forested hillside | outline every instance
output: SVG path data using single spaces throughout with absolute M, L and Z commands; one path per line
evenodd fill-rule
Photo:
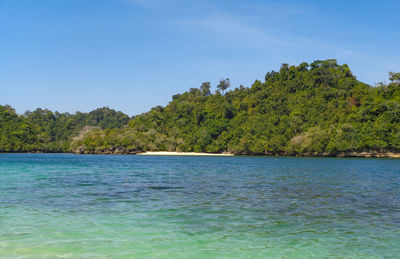
M 228 152 L 236 154 L 327 155 L 336 155 L 343 152 L 400 152 L 400 98 L 399 73 L 390 74 L 391 83 L 372 87 L 357 80 L 347 65 L 338 65 L 336 60 L 326 60 L 295 66 L 283 64 L 278 73 L 273 71 L 266 74 L 264 81 L 255 81 L 250 88 L 241 86 L 231 90 L 229 80 L 221 80 L 215 92 L 211 94 L 211 85 L 207 82 L 202 84 L 199 89 L 193 87 L 187 92 L 173 96 L 173 100 L 165 107 L 158 106 L 143 114 L 136 116 L 129 120 L 127 116 L 119 112 L 104 108 L 85 114 L 79 113 L 74 115 L 54 113 L 41 109 L 18 116 L 10 107 L 4 106 L 0 109 L 1 136 L 0 143 L 0 151 L 75 151 L 79 153 L 134 153 L 140 151 L 183 151 L 206 152 Z M 100 126 L 89 128 L 82 132 L 83 126 Z
M 98 150 L 111 150 L 116 147 L 120 147 L 131 150 L 156 150 L 210 152 L 229 152 L 237 154 L 283 154 L 334 155 L 340 152 L 350 152 L 375 151 L 380 152 L 391 151 L 395 152 L 400 150 L 400 90 L 398 86 L 398 74 L 392 74 L 393 84 L 372 87 L 358 81 L 347 65 L 338 65 L 335 60 L 315 61 L 311 64 L 303 63 L 298 66 L 282 65 L 279 72 L 272 71 L 266 74 L 264 82 L 257 81 L 249 88 L 241 86 L 233 90 L 225 92 L 229 86 L 229 80 L 222 80 L 215 93 L 211 95 L 209 83 L 203 83 L 200 89 L 193 88 L 182 94 L 173 96 L 173 100 L 165 107 L 158 106 L 143 114 L 132 119 L 125 128 L 109 130 L 93 130 L 83 138 L 74 142 L 72 147 L 91 152 Z
M 84 113 L 78 112 L 75 114 L 52 112 L 48 110 L 38 109 L 32 112 L 28 111 L 21 115 L 17 115 L 14 109 L 8 105 L 4 106 L 0 106 L 0 152 L 28 152 L 32 151 L 51 152 L 67 152 L 71 151 L 70 144 L 73 137 L 79 134 L 85 126 L 92 126 L 99 129 L 106 128 L 117 128 L 127 124 L 130 118 L 125 114 L 105 107 L 97 109 L 88 113 Z

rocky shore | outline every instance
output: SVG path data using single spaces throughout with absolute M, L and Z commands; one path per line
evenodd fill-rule
M 124 154 L 135 155 L 142 152 L 137 150 L 118 147 L 107 149 L 86 150 L 82 147 L 79 147 L 74 150 L 73 151 L 74 154 L 111 154 L 120 155 Z

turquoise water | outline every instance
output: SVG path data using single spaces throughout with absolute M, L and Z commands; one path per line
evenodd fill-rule
M 51 154 L 0 154 L 0 257 L 47 258 L 63 257 L 70 258 L 311 258 L 400 258 L 400 160 L 380 159 L 364 159 L 241 157 L 163 157 Z

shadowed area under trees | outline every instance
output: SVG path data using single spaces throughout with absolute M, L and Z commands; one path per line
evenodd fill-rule
M 230 152 L 235 154 L 280 155 L 334 155 L 344 152 L 400 152 L 400 104 L 399 73 L 389 73 L 391 83 L 372 87 L 357 80 L 347 65 L 338 65 L 336 60 L 326 60 L 292 66 L 284 63 L 278 72 L 272 71 L 267 73 L 264 82 L 256 80 L 250 88 L 241 86 L 230 91 L 230 79 L 222 79 L 212 95 L 209 81 L 182 94 L 174 95 L 171 102 L 165 107 L 159 106 L 153 108 L 148 112 L 129 119 L 127 115 L 107 108 L 102 108 L 89 113 L 61 114 L 39 109 L 18 116 L 10 106 L 0 106 L 0 152 L 24 152 L 28 151 L 59 152 L 78 151 L 78 153 L 99 153 L 120 150 L 116 153 L 132 153 L 140 151 Z

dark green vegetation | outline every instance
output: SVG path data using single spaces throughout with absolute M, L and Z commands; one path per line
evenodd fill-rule
M 78 112 L 75 114 L 52 112 L 48 110 L 38 109 L 32 112 L 28 111 L 21 115 L 17 115 L 14 109 L 9 106 L 0 106 L 0 152 L 27 152 L 31 151 L 52 152 L 66 152 L 71 151 L 70 144 L 74 136 L 78 135 L 83 129 L 90 129 L 84 126 L 97 126 L 91 128 L 117 128 L 126 125 L 130 118 L 121 112 L 117 112 L 106 107 L 95 110 L 89 113 L 84 113 Z
M 237 154 L 334 155 L 343 152 L 400 152 L 400 102 L 399 73 L 389 73 L 391 83 L 372 87 L 357 80 L 347 65 L 338 65 L 336 60 L 315 61 L 311 64 L 303 63 L 298 66 L 283 64 L 278 73 L 273 71 L 266 74 L 264 82 L 257 81 L 249 88 L 241 86 L 229 91 L 230 84 L 229 79 L 221 80 L 214 95 L 210 90 L 210 82 L 203 83 L 199 89 L 193 87 L 187 92 L 173 96 L 173 100 L 165 107 L 158 106 L 153 108 L 148 112 L 134 117 L 128 121 L 128 117 L 122 113 L 103 108 L 87 114 L 79 113 L 74 115 L 54 113 L 39 109 L 34 112 L 18 116 L 10 107 L 4 106 L 0 108 L 0 151 L 74 151 L 93 153 L 120 150 L 124 153 L 135 151 L 183 151 L 206 152 L 229 152 Z M 99 126 L 89 128 L 83 126 Z

